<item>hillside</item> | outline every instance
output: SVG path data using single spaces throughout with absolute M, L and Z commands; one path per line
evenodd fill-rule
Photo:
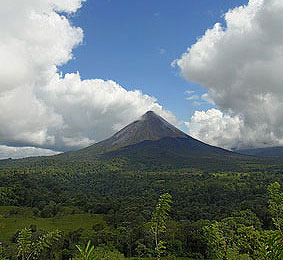
M 261 148 L 253 149 L 246 149 L 234 151 L 241 154 L 256 156 L 265 157 L 274 157 L 283 158 L 283 146 L 280 146 L 276 147 Z
M 122 159 L 128 163 L 124 164 L 126 169 L 133 169 L 137 167 L 144 168 L 148 170 L 153 169 L 176 168 L 191 167 L 205 169 L 232 169 L 237 170 L 241 164 L 248 162 L 252 163 L 260 161 L 263 163 L 264 159 L 239 154 L 217 147 L 212 146 L 195 139 L 181 131 L 161 117 L 150 111 L 149 111 L 137 120 L 131 123 L 106 140 L 94 144 L 88 147 L 75 151 L 68 152 L 53 156 L 28 158 L 17 160 L 4 160 L 0 161 L 0 166 L 19 165 L 49 165 L 58 164 L 71 165 L 80 162 L 84 162 L 101 163 L 117 159 Z
M 136 163 L 148 165 L 157 164 L 161 165 L 164 164 L 174 167 L 186 166 L 201 167 L 205 165 L 214 167 L 226 168 L 226 164 L 230 167 L 237 167 L 239 160 L 246 160 L 246 157 L 221 148 L 212 146 L 204 143 L 191 137 L 175 127 L 162 118 L 150 110 L 139 119 L 128 125 L 108 139 L 77 151 L 61 154 L 53 157 L 62 160 L 80 160 L 103 161 L 115 158 L 126 158 L 130 161 L 129 163 L 132 167 Z

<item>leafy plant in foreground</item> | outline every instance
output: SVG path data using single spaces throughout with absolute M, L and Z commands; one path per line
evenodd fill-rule
M 109 248 L 103 247 L 99 247 L 95 249 L 94 250 L 94 246 L 91 246 L 91 241 L 88 241 L 88 242 L 84 249 L 77 245 L 76 246 L 80 253 L 80 257 L 77 259 L 84 260 L 122 260 L 126 259 L 124 257 L 118 250 L 114 249 L 110 250 Z
M 152 217 L 151 226 L 151 230 L 154 236 L 155 248 L 156 255 L 158 260 L 160 259 L 161 255 L 166 249 L 165 242 L 161 239 L 160 235 L 166 232 L 166 220 L 168 219 L 170 210 L 171 210 L 172 197 L 170 194 L 166 193 L 162 195 L 161 195 L 159 199 L 156 207 Z
M 57 230 L 53 232 L 49 232 L 45 234 L 40 236 L 37 240 L 33 240 L 32 234 L 32 230 L 29 228 L 24 228 L 19 232 L 17 240 L 17 257 L 18 257 L 22 260 L 31 260 L 29 259 L 35 260 L 39 259 L 41 252 L 46 248 L 51 248 L 51 247 L 55 241 L 56 242 L 61 237 L 61 233 Z
M 94 259 L 91 255 L 94 249 L 94 246 L 91 246 L 91 241 L 88 241 L 88 242 L 85 248 L 82 248 L 78 245 L 76 245 L 76 247 L 79 251 L 81 256 L 80 259 L 85 260 L 90 260 Z

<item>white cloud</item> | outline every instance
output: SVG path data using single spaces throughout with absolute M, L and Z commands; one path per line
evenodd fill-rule
M 185 94 L 190 95 L 196 92 L 192 90 L 187 90 L 186 89 Z
M 195 138 L 196 138 L 212 145 L 223 147 L 229 149 L 243 149 L 251 147 L 252 143 L 254 148 L 267 147 L 271 144 L 275 143 L 279 145 L 283 145 L 283 142 L 279 140 L 279 142 L 277 138 L 273 133 L 267 132 L 268 126 L 265 124 L 260 125 L 255 132 L 253 128 L 244 125 L 242 118 L 237 115 L 231 115 L 222 113 L 219 109 L 210 109 L 207 111 L 196 111 L 192 117 L 190 122 L 185 122 L 185 124 L 189 129 L 189 134 Z
M 44 89 L 41 95 L 48 106 L 52 107 L 54 112 L 59 114 L 63 118 L 64 126 L 58 131 L 51 129 L 56 137 L 56 143 L 59 147 L 70 146 L 76 147 L 85 146 L 100 140 L 104 139 L 130 122 L 133 121 L 148 110 L 152 110 L 166 118 L 173 123 L 177 122 L 175 116 L 170 112 L 165 110 L 157 103 L 155 98 L 143 94 L 139 91 L 128 91 L 113 81 L 105 81 L 100 79 L 86 80 L 81 81 L 79 73 L 73 74 L 66 74 L 65 77 L 55 74 L 47 88 Z
M 0 145 L 0 159 L 6 159 L 10 158 L 17 159 L 26 157 L 37 156 L 48 156 L 58 154 L 58 152 L 55 152 L 51 150 L 38 148 L 32 147 L 13 147 L 4 145 Z
M 191 90 L 187 90 L 186 89 L 185 94 L 189 96 L 185 98 L 187 99 L 186 100 L 190 101 L 194 101 L 191 103 L 195 106 L 197 106 L 201 105 L 201 102 L 197 101 L 201 98 L 199 97 L 201 96 L 194 94 L 196 92 Z
M 203 111 L 196 111 L 192 117 L 190 122 L 185 123 L 189 130 L 189 134 L 194 137 L 205 142 L 216 146 L 233 148 L 238 147 L 238 144 L 241 138 L 241 132 L 240 127 L 242 122 L 238 116 L 232 117 L 224 114 L 220 111 L 216 109 L 211 109 L 205 112 Z
M 192 101 L 193 100 L 199 100 L 199 96 L 197 95 L 192 95 L 188 97 L 186 97 L 186 100 Z
M 215 104 L 213 100 L 209 95 L 210 94 L 206 93 L 202 95 L 201 98 L 202 100 L 210 104 L 215 105 Z
M 194 101 L 192 104 L 195 106 L 199 106 L 203 104 L 202 103 L 198 101 Z
M 240 130 L 240 138 L 230 127 L 226 127 L 231 133 L 230 143 L 226 140 L 222 141 L 221 134 L 218 138 L 213 137 L 210 142 L 219 145 L 225 143 L 225 148 L 230 148 L 236 145 L 234 139 L 242 146 L 254 146 L 279 145 L 283 143 L 283 89 L 282 85 L 283 79 L 283 35 L 282 31 L 283 25 L 283 0 L 250 0 L 248 5 L 229 10 L 225 15 L 226 24 L 225 28 L 219 24 L 210 29 L 175 62 L 180 68 L 182 74 L 187 80 L 199 83 L 208 90 L 208 95 L 224 114 L 215 126 L 215 131 L 227 123 L 227 117 L 231 119 L 230 123 Z M 201 127 L 195 128 L 205 132 L 204 120 Z M 208 130 L 212 127 L 209 116 L 207 122 Z M 195 136 L 204 136 L 204 134 L 197 134 L 194 129 Z M 201 99 L 208 99 L 204 95 Z M 222 125 L 221 120 L 225 121 Z M 236 121 L 239 125 L 235 126 Z
M 165 111 L 157 102 L 155 98 L 145 95 L 138 91 L 128 91 L 113 81 L 105 81 L 100 79 L 88 80 L 81 80 L 78 72 L 62 76 L 56 67 L 67 63 L 72 57 L 72 49 L 81 44 L 83 37 L 82 28 L 74 27 L 64 13 L 75 13 L 84 0 L 29 0 L 25 1 L 19 0 L 2 0 L 0 4 L 0 119 L 1 123 L 0 134 L 0 144 L 11 146 L 17 145 L 52 149 L 57 151 L 79 148 L 101 140 L 109 136 L 115 131 L 135 119 L 148 110 L 153 110 L 174 123 L 177 118 L 169 111 Z

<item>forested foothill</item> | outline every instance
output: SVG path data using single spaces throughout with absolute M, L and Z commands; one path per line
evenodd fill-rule
M 112 259 L 162 257 L 166 259 L 220 259 L 281 259 L 283 250 L 281 235 L 283 223 L 283 198 L 280 186 L 283 182 L 283 164 L 279 161 L 268 161 L 251 158 L 238 164 L 238 170 L 223 170 L 208 165 L 204 168 L 203 163 L 195 167 L 152 163 L 152 170 L 149 165 L 131 161 L 126 158 L 117 158 L 104 161 L 61 161 L 50 157 L 49 159 L 35 158 L 20 160 L 6 160 L 1 162 L 0 173 L 0 245 L 1 259 L 80 259 L 80 253 L 93 248 L 88 259 Z M 172 198 L 169 211 L 159 238 L 162 242 L 158 252 L 152 225 L 156 210 L 158 200 L 162 194 L 169 194 Z

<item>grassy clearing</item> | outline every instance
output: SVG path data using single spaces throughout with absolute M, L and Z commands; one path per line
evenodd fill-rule
M 65 215 L 61 216 L 56 216 L 52 218 L 45 218 L 35 217 L 30 214 L 30 209 L 24 209 L 20 214 L 12 215 L 5 217 L 10 211 L 12 207 L 0 207 L 0 241 L 7 243 L 15 233 L 16 231 L 21 229 L 25 227 L 29 227 L 31 224 L 36 225 L 38 229 L 42 229 L 48 231 L 52 231 L 58 229 L 62 231 L 67 232 L 75 230 L 79 228 L 87 229 L 91 229 L 94 224 L 100 223 L 104 223 L 103 217 L 102 215 L 84 214 Z

